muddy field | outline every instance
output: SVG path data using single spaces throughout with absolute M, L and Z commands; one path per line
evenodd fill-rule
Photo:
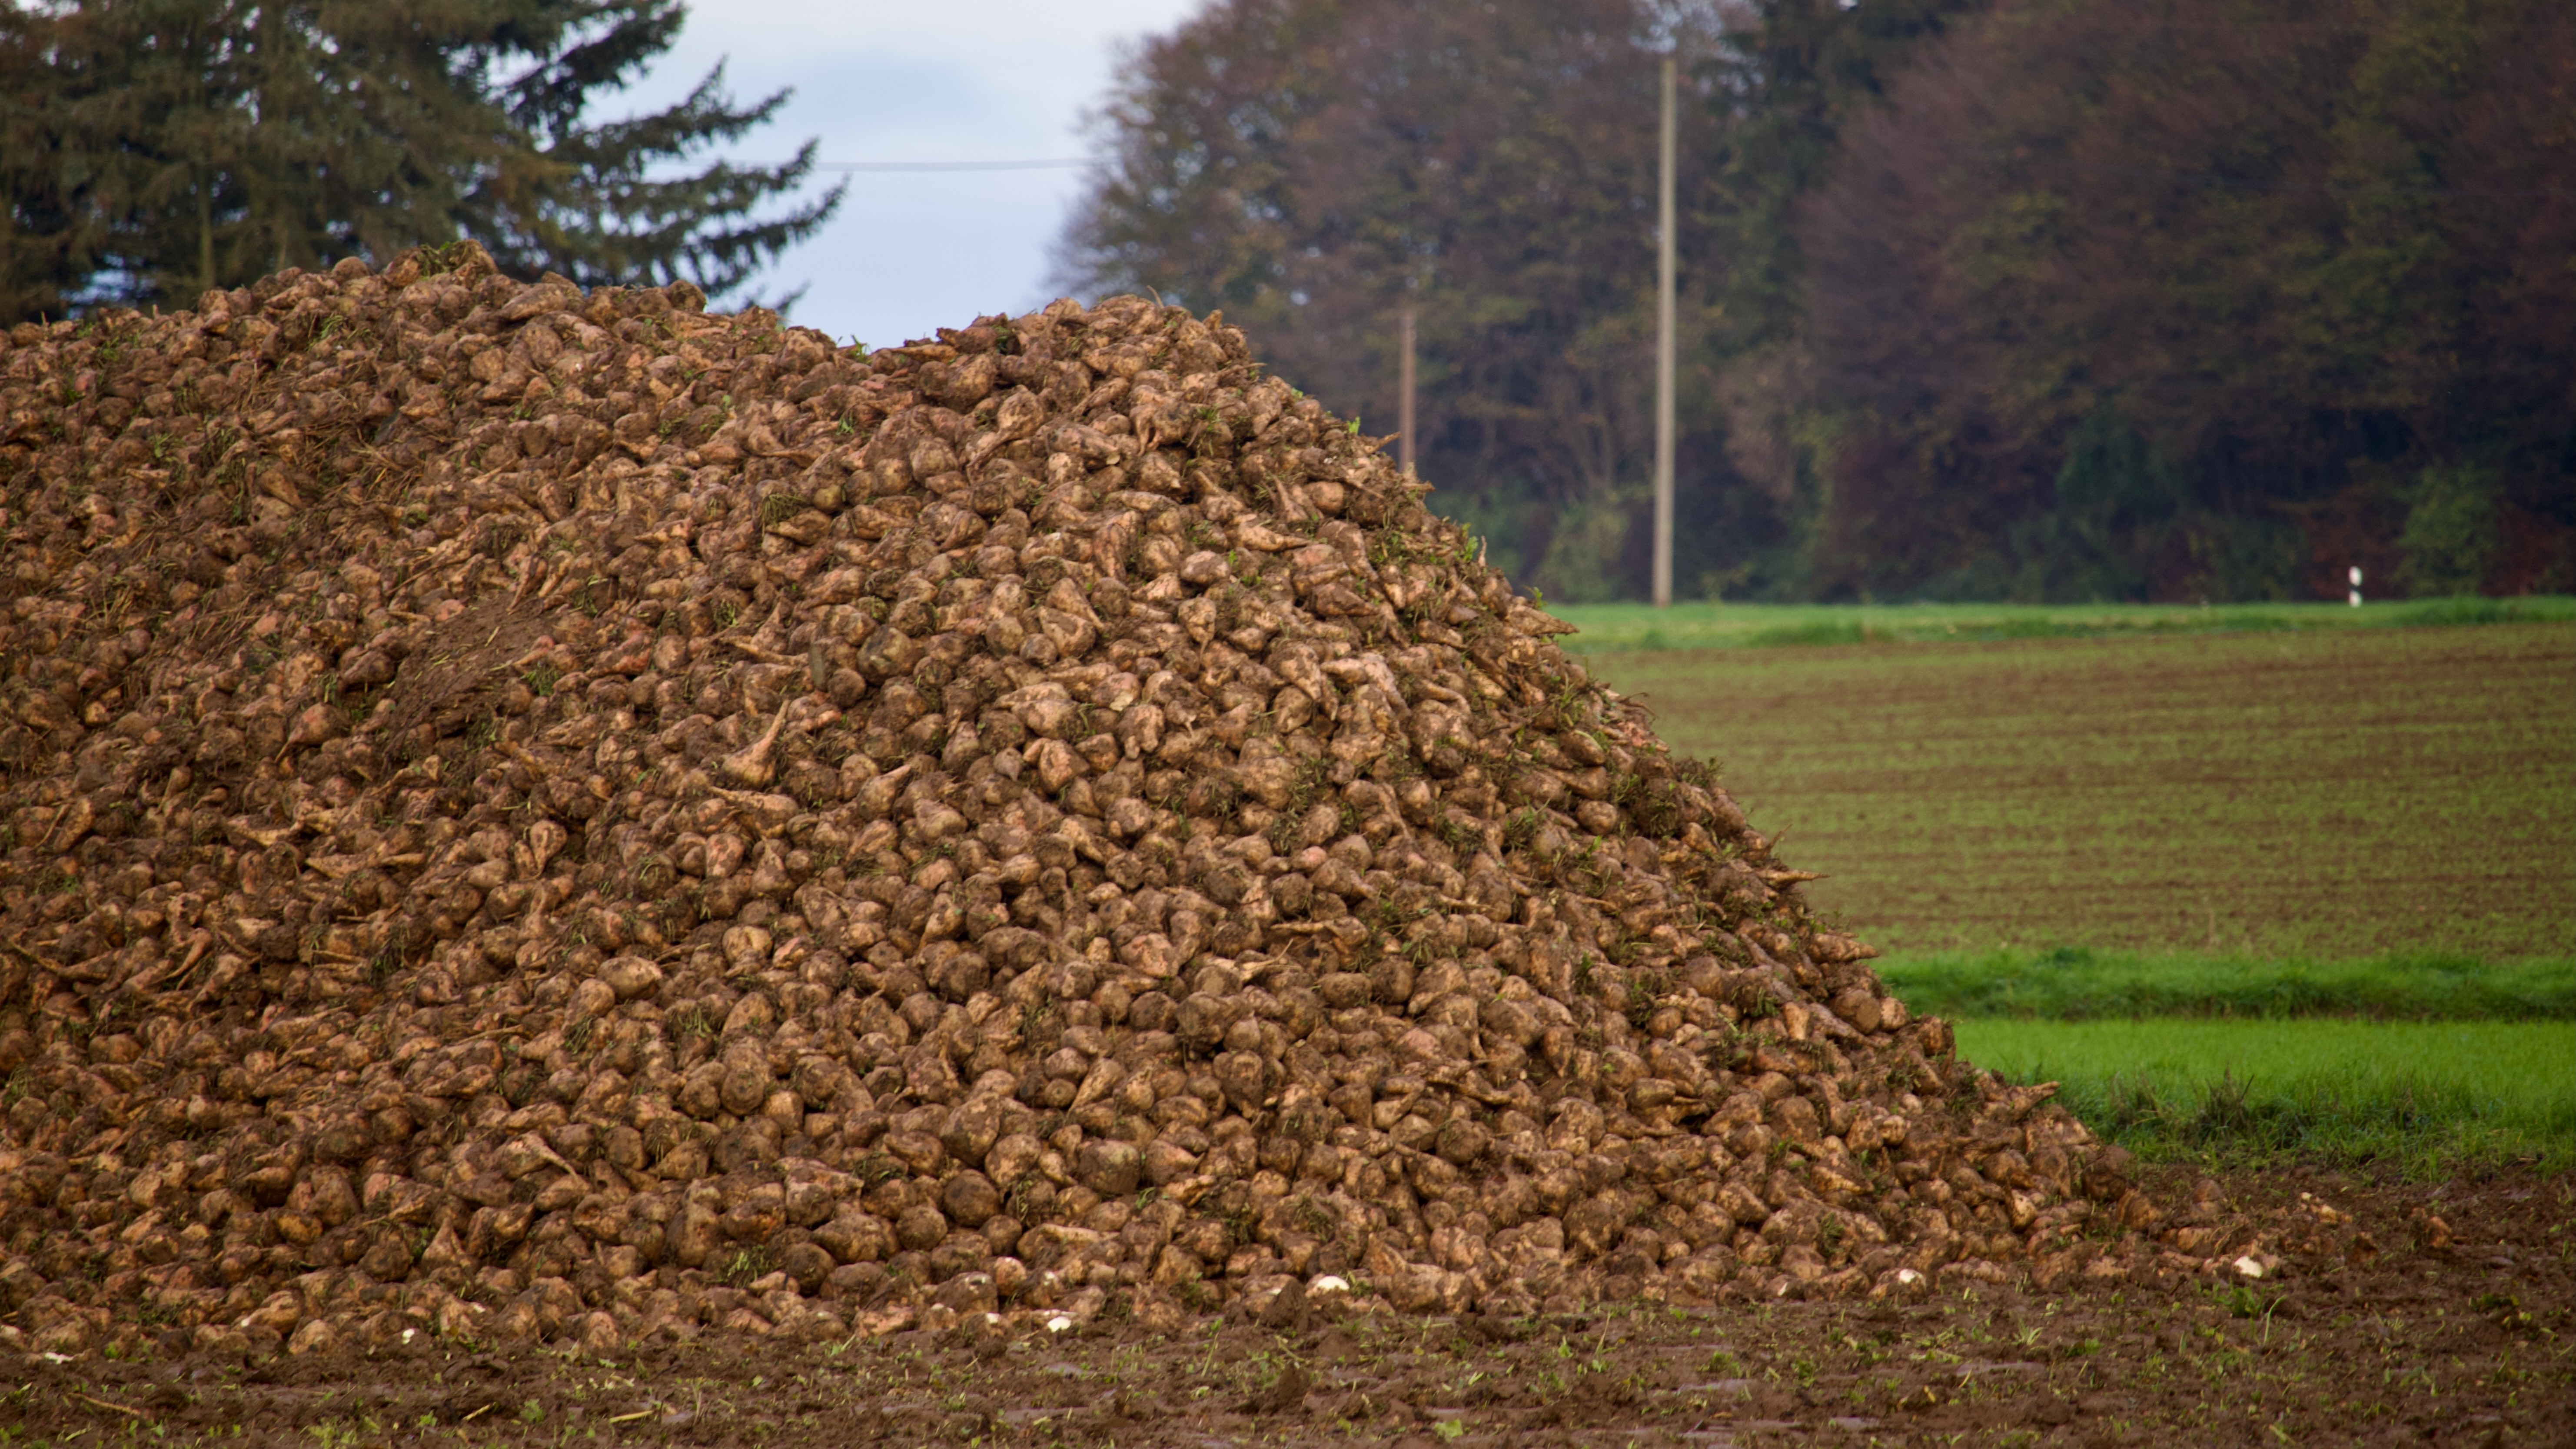
M 1522 1318 L 1433 1318 L 1346 1312 L 1324 1297 L 1274 1323 L 1212 1318 L 1156 1328 L 1110 1321 L 1064 1334 L 907 1330 L 791 1346 L 727 1336 L 607 1353 L 490 1352 L 428 1332 L 378 1353 L 249 1358 L 192 1353 L 58 1364 L 34 1354 L 9 1363 L 0 1442 L 822 1444 L 874 1442 L 1183 1445 L 1248 1443 L 1563 1444 L 2010 1443 L 2133 1444 L 2558 1443 L 2576 1415 L 2576 1182 L 2511 1176 L 2435 1185 L 2376 1185 L 2329 1175 L 2272 1173 L 2211 1183 L 2225 1210 L 2353 1216 L 2318 1238 L 2342 1245 L 2331 1257 L 2292 1253 L 2263 1281 L 2043 1296 L 2014 1283 L 1946 1283 L 1916 1302 L 1739 1304 L 1688 1310 L 1632 1301 Z M 2181 1200 L 2201 1187 L 2186 1175 L 2165 1184 Z

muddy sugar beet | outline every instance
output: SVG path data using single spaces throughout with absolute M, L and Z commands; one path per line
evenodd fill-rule
M 997 319 L 864 357 L 761 311 L 711 317 L 695 292 L 511 281 L 470 245 L 206 295 L 194 312 L 15 329 L 3 350 L 0 778 L 0 1338 L 49 1353 L 379 1345 L 423 1333 L 603 1346 L 710 1332 L 821 1337 L 989 1312 L 1172 1321 L 1333 1273 L 1394 1310 L 1510 1309 L 1608 1293 L 1674 1300 L 1904 1293 L 1943 1274 L 2110 1280 L 2235 1250 L 2222 1227 L 2165 1223 L 2064 1111 L 1954 1061 L 1942 1022 L 1908 1018 L 1713 781 L 1549 641 L 1564 628 L 1519 598 L 1366 440 L 1254 365 L 1234 329 L 1130 297 Z

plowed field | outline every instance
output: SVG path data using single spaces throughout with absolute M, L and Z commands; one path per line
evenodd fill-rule
M 1892 952 L 2051 943 L 2328 956 L 2434 949 L 2498 959 L 2576 951 L 2576 627 L 2544 624 L 2464 628 L 1601 655 L 1594 667 L 1657 710 L 1659 731 L 1678 748 L 1718 756 L 1722 778 L 1763 829 L 1786 835 L 1801 866 L 1827 873 L 1808 893 L 1863 937 Z

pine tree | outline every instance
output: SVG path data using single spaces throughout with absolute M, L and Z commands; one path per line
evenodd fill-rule
M 85 165 L 61 152 L 63 95 L 39 18 L 12 6 L 0 6 L 0 188 L 5 188 L 5 204 L 0 204 L 0 321 L 65 314 L 102 256 L 106 238 Z
M 654 174 L 769 120 L 787 93 L 742 107 L 726 96 L 719 67 L 684 102 L 652 115 L 602 122 L 587 115 L 597 95 L 626 85 L 671 45 L 685 16 L 679 0 L 319 0 L 260 5 L 241 0 L 85 0 L 50 13 L 0 12 L 0 61 L 16 81 L 0 123 L 31 142 L 8 167 L 11 231 L 0 240 L 0 304 L 14 317 L 85 301 L 176 303 L 289 266 L 319 267 L 350 255 L 381 259 L 406 246 L 472 236 L 516 273 L 561 272 L 587 285 L 691 279 L 710 295 L 727 294 L 830 215 L 842 191 L 780 206 L 810 176 L 811 145 L 782 167 L 714 165 L 669 179 Z

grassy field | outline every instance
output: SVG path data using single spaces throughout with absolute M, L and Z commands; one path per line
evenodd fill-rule
M 2159 1156 L 2183 1149 L 2225 1158 L 2286 1153 L 2338 1162 L 2381 1160 L 2432 1172 L 2463 1163 L 2537 1159 L 2543 1170 L 2576 1166 L 2576 1022 L 2387 1023 L 2331 1020 L 2026 1021 L 1988 1018 L 1955 1023 L 1960 1054 L 2016 1081 L 2061 1081 L 2063 1100 L 2100 1133 Z
M 1678 604 L 1662 611 L 1641 604 L 1555 605 L 1549 610 L 1582 631 L 1564 642 L 1567 649 L 1588 654 L 1686 649 L 1996 641 L 2003 640 L 2464 626 L 2497 623 L 2576 622 L 2576 596 L 2536 596 L 2509 599 L 2463 598 L 2368 604 L 2359 609 L 2328 603 L 2245 604 L 2208 606 L 1941 604 L 1854 605 Z
M 2428 1021 L 2576 1021 L 2576 958 L 2559 957 L 2495 963 L 2457 954 L 2399 954 L 2356 960 L 2273 959 L 2056 947 L 2042 950 L 1930 953 L 1878 961 L 1880 975 L 1914 1010 L 1952 1017 L 1988 1017 L 2070 1021 L 2161 1016 L 2264 1018 L 2317 1017 Z
M 1723 781 L 1796 866 L 1826 873 L 1809 897 L 1892 954 L 2071 945 L 2257 957 L 2360 958 L 2393 952 L 2453 954 L 2488 961 L 2576 954 L 2576 624 L 2374 629 L 2042 640 L 1893 648 L 1822 647 L 1598 656 L 1598 672 L 1657 711 L 1659 729 L 1676 748 L 1718 758 Z

